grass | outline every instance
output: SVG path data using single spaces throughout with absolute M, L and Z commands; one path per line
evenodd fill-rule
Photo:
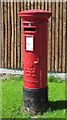
M 65 118 L 65 113 L 66 109 L 65 104 L 65 83 L 59 79 L 55 80 L 55 79 L 52 75 L 52 79 L 51 76 L 49 77 L 48 88 L 49 88 L 48 90 L 49 106 L 48 110 L 42 114 L 40 113 L 37 114 L 39 115 L 33 116 L 29 113 L 23 110 L 23 111 L 22 113 L 21 108 L 22 106 L 22 109 L 24 109 L 23 102 L 23 90 L 22 92 L 23 83 L 22 78 L 23 80 L 22 76 L 10 76 L 12 77 L 8 77 L 2 81 L 2 118 Z

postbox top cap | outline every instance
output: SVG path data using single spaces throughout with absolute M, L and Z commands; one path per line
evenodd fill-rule
M 40 14 L 47 15 L 47 17 L 49 13 L 49 17 L 53 14 L 49 11 L 45 10 L 40 10 L 34 9 L 32 10 L 26 10 L 18 13 L 18 14 L 20 17 L 26 15 L 31 15 L 29 14 L 34 15 L 38 14 L 39 15 Z
M 35 9 L 31 10 L 25 10 L 20 13 L 52 13 L 50 11 L 44 10 L 40 10 Z

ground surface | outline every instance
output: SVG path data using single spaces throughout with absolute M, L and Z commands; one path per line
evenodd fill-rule
M 22 87 L 23 89 L 23 80 L 22 76 L 11 76 L 9 77 L 8 75 L 8 77 L 2 80 L 2 118 L 65 118 L 66 109 L 67 101 L 65 99 L 65 82 L 60 80 L 55 81 L 57 80 L 55 78 L 51 76 L 50 78 L 49 76 L 48 89 L 49 87 L 48 92 L 49 103 L 50 105 L 47 111 L 45 113 L 45 111 L 42 113 L 37 114 L 39 115 L 33 116 L 29 113 L 24 110 L 23 103 L 23 94 L 22 89 L 23 91 Z

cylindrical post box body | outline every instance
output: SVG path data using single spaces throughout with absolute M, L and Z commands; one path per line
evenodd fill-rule
M 48 39 L 48 19 L 51 15 L 51 12 L 42 10 L 25 10 L 27 11 L 19 12 L 19 16 L 22 17 L 23 23 L 23 27 L 24 43 L 24 47 L 23 45 L 24 49 L 24 103 L 26 108 L 32 112 L 36 113 L 37 112 L 41 110 L 41 108 L 46 107 L 47 101 L 48 101 L 47 86 L 47 57 L 48 53 L 47 55 Z

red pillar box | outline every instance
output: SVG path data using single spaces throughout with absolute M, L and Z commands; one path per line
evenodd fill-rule
M 18 14 L 22 19 L 23 23 L 24 46 L 24 103 L 26 108 L 33 113 L 33 112 L 36 113 L 40 111 L 41 111 L 42 108 L 46 107 L 48 101 L 47 84 L 47 54 L 48 56 L 47 52 L 48 38 L 48 19 L 51 15 L 51 12 L 42 10 L 24 10 L 26 11 L 20 12 Z

